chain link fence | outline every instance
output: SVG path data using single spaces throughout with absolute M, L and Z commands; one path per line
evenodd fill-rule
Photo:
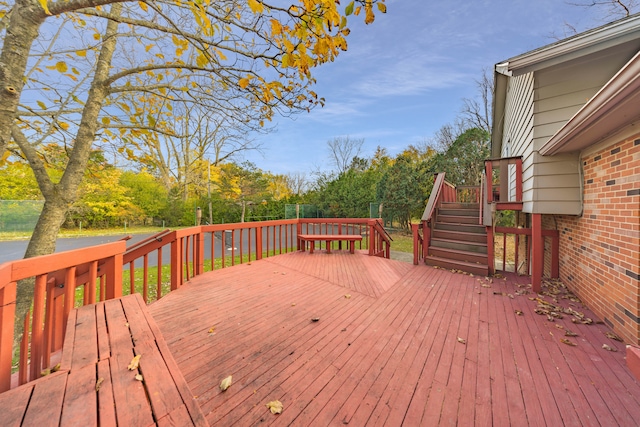
M 0 200 L 0 232 L 26 231 L 28 232 L 33 231 L 43 207 L 45 201 L 39 200 Z
M 320 217 L 317 207 L 315 205 L 303 204 L 286 204 L 285 207 L 285 219 L 306 218 L 316 218 Z

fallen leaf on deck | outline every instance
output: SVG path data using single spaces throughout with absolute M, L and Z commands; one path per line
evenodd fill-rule
M 466 340 L 462 338 L 458 337 L 457 340 L 459 343 L 466 344 Z
M 41 372 L 41 376 L 44 376 L 42 377 L 49 375 L 51 373 L 51 369 L 49 368 L 46 369 L 42 371 Z
M 606 344 L 604 344 L 603 343 L 602 348 L 608 351 L 616 352 L 618 350 Z
M 557 324 L 555 324 L 555 327 L 558 329 L 564 329 L 564 326 Z
M 96 392 L 100 390 L 101 386 L 104 381 L 104 378 L 100 377 L 96 382 L 95 388 Z
M 565 332 L 565 336 L 569 336 L 573 337 L 578 336 L 578 334 L 568 329 L 566 329 Z
M 141 374 L 137 374 L 135 377 L 135 379 L 139 381 L 143 381 L 143 376 Z
M 219 387 L 220 387 L 221 391 L 226 391 L 232 384 L 232 376 L 230 375 L 222 380 Z
M 283 409 L 283 405 L 282 404 L 279 400 L 275 400 L 270 402 L 265 405 L 268 407 L 272 414 L 279 414 L 281 413 Z
M 560 341 L 565 344 L 572 346 L 577 346 L 577 344 L 573 342 L 568 339 L 561 338 Z
M 137 369 L 139 365 L 139 361 L 141 357 L 141 355 L 136 355 L 131 361 L 128 367 L 129 370 L 133 370 Z
M 352 298 L 351 297 L 351 295 L 349 294 L 345 294 L 345 298 L 348 299 Z
M 52 368 L 51 369 L 52 374 L 54 372 L 55 372 L 59 371 L 61 367 L 61 364 L 59 363 L 57 364 Z
M 482 284 L 482 287 L 487 288 L 491 288 L 491 286 L 487 284 Z
M 521 316 L 523 315 L 523 312 L 520 310 L 516 310 L 514 311 L 516 315 Z
M 209 334 L 213 334 L 215 331 L 215 326 L 212 326 L 208 331 Z
M 607 331 L 609 332 L 605 332 L 605 334 L 608 338 L 621 342 L 623 342 L 623 339 L 614 333 Z
M 292 303 L 291 306 L 296 306 L 296 303 Z
M 312 318 L 311 321 L 313 322 L 317 322 L 321 319 L 317 317 L 316 318 Z

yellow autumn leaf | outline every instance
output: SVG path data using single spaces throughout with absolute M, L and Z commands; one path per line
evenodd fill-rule
M 201 53 L 196 59 L 196 62 L 197 66 L 202 68 L 206 66 L 208 64 L 208 60 L 205 55 Z
M 130 370 L 134 370 L 137 369 L 139 365 L 139 361 L 141 357 L 141 355 L 138 355 L 133 358 L 128 366 L 129 371 Z
M 148 11 L 148 7 L 147 4 L 141 1 L 138 1 L 139 5 L 143 11 L 147 12 Z
M 256 0 L 248 0 L 248 4 L 253 13 L 257 14 L 258 13 L 262 13 L 264 9 L 264 5 Z
M 110 123 L 110 118 L 108 117 L 103 117 L 102 120 L 101 120 L 104 125 L 109 125 Z
M 272 414 L 278 414 L 282 413 L 283 408 L 283 404 L 278 400 L 277 400 L 266 403 L 267 409 L 268 407 Z
M 386 13 L 387 9 L 385 4 L 380 2 L 378 2 L 377 5 L 378 8 L 381 13 Z
M 232 376 L 230 375 L 222 380 L 219 387 L 220 387 L 221 391 L 226 391 L 232 384 Z
M 48 8 L 48 4 L 47 6 L 48 1 L 46 0 L 38 0 L 41 6 L 47 15 L 51 15 L 51 13 Z
M 38 106 L 42 109 L 44 110 L 46 109 L 46 105 L 41 101 L 37 101 Z
M 243 78 L 239 80 L 238 83 L 241 88 L 246 89 L 249 85 L 250 82 L 248 78 Z
M 68 68 L 67 64 L 63 61 L 58 61 L 55 66 L 56 70 L 62 73 L 66 72 L 68 69 Z
M 84 57 L 86 57 L 86 51 L 84 50 L 79 50 L 75 52 L 77 56 Z
M 61 129 L 65 130 L 65 131 L 69 129 L 69 125 L 67 123 L 63 122 L 59 122 L 58 124 Z

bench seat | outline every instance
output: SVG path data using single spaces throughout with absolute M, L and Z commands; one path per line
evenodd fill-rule
M 340 234 L 327 234 L 323 235 L 311 234 L 299 234 L 298 237 L 300 250 L 305 251 L 306 249 L 306 244 L 309 243 L 309 252 L 313 254 L 316 241 L 325 241 L 327 253 L 331 253 L 331 242 L 336 241 L 340 242 L 344 241 L 349 243 L 349 249 L 351 254 L 355 254 L 355 241 L 362 241 L 362 235 Z

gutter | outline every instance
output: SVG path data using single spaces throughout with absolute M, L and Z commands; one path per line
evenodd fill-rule
M 572 142 L 576 142 L 577 138 L 585 134 L 597 124 L 606 124 L 601 122 L 616 109 L 621 108 L 622 104 L 630 101 L 635 97 L 640 97 L 640 51 L 614 76 L 568 121 L 540 148 L 539 153 L 543 155 L 552 155 L 560 152 Z M 604 136 L 599 133 L 610 133 L 618 129 L 605 127 L 604 131 L 597 133 L 589 139 L 585 138 L 577 144 L 575 149 L 569 151 L 576 151 L 592 144 L 594 139 Z

